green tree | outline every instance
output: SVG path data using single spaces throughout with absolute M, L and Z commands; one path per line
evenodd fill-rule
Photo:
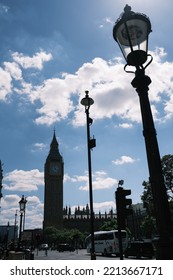
M 141 199 L 143 201 L 143 205 L 146 210 L 147 215 L 146 216 L 142 224 L 142 228 L 146 235 L 146 236 L 151 235 L 156 233 L 156 223 L 154 209 L 153 197 L 152 194 L 151 185 L 149 181 L 144 181 L 142 185 L 144 186 L 144 190 Z M 164 181 L 167 192 L 170 208 L 171 213 L 173 213 L 173 155 L 168 154 L 170 155 L 167 155 L 163 156 L 161 160 L 163 173 Z
M 157 232 L 156 227 L 156 221 L 154 211 L 153 197 L 152 195 L 151 186 L 149 181 L 144 181 L 142 185 L 144 186 L 143 196 L 142 194 L 141 199 L 143 202 L 143 206 L 146 210 L 146 215 L 143 221 L 142 222 L 141 227 L 146 238 L 151 238 L 153 234 L 154 234 Z
M 61 243 L 68 243 L 76 247 L 83 247 L 87 234 L 83 233 L 82 233 L 77 229 L 67 229 L 59 230 L 54 227 L 47 227 L 45 230 L 45 241 L 49 243 L 50 247 L 52 245 L 56 246 Z
M 52 227 L 47 227 L 45 230 L 45 239 L 47 240 L 44 240 L 50 244 L 55 243 L 57 238 L 58 231 L 55 227 L 51 226 Z
M 109 220 L 111 221 L 104 222 L 104 223 L 100 228 L 100 230 L 107 231 L 113 230 L 117 229 L 117 220 L 113 219 Z
M 144 186 L 144 190 L 142 195 L 141 198 L 143 202 L 143 207 L 145 208 L 148 215 L 149 216 L 153 216 L 154 214 L 154 209 L 153 198 L 151 188 L 150 182 L 149 181 L 145 181 L 141 184 Z
M 164 180 L 167 191 L 169 201 L 173 200 L 173 155 L 169 155 L 171 154 L 167 155 L 166 155 L 162 157 L 162 167 L 164 178 Z

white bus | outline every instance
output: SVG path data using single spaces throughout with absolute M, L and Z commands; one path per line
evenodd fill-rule
M 118 230 L 112 230 L 110 231 L 100 231 L 94 232 L 94 239 L 95 249 L 95 253 L 100 253 L 103 255 L 109 255 L 114 254 L 119 255 L 119 247 Z M 122 245 L 123 251 L 123 253 L 128 246 L 128 242 L 129 240 L 127 231 L 123 230 L 121 230 L 122 241 Z M 91 251 L 91 235 L 90 235 L 86 238 L 87 252 L 90 253 Z

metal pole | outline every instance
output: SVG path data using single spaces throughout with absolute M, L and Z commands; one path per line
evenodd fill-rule
M 25 210 L 24 208 L 23 217 L 23 231 L 24 233 L 25 221 Z
M 9 233 L 9 229 L 10 225 L 8 221 L 6 231 L 6 250 L 8 250 L 8 245 Z
M 151 82 L 151 79 L 145 75 L 144 69 L 137 69 L 135 76 L 132 82 L 132 86 L 137 89 L 136 90 L 139 96 L 141 111 L 143 126 L 143 133 L 145 140 L 146 149 L 149 171 L 151 188 L 152 190 L 156 221 L 158 230 L 159 236 L 156 246 L 157 246 L 157 259 L 169 260 L 173 260 L 173 228 L 166 189 L 164 182 L 164 178 L 163 178 L 161 162 L 159 150 L 153 118 L 149 101 L 148 94 L 148 87 Z
M 16 232 L 17 218 L 17 209 L 15 215 L 14 228 L 14 236 L 13 237 L 14 241 L 14 245 L 15 247 L 16 237 Z
M 116 200 L 117 214 L 118 230 L 118 234 L 119 248 L 119 252 L 120 260 L 123 260 L 123 251 L 122 242 L 121 227 L 121 222 L 120 218 L 121 219 L 120 215 L 121 215 L 119 207 L 119 203 L 120 203 L 118 200 L 118 192 L 120 188 L 121 187 L 118 187 L 116 192 L 115 193 Z
M 26 209 L 26 205 L 27 201 L 25 196 L 24 203 L 23 216 L 23 233 L 24 231 L 25 225 L 25 221 Z
M 20 248 L 21 242 L 22 226 L 22 222 L 23 214 L 21 211 L 20 218 L 20 224 L 19 235 L 18 248 Z
M 93 202 L 92 185 L 92 174 L 91 161 L 91 157 L 90 140 L 90 130 L 89 113 L 89 107 L 87 107 L 85 111 L 86 113 L 87 131 L 87 135 L 88 153 L 88 164 L 89 182 L 89 189 L 90 207 L 90 213 L 91 231 L 91 260 L 96 260 L 95 250 L 94 237 L 94 219 L 93 206 Z

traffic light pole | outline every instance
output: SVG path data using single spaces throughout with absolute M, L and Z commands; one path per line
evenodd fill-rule
M 130 206 L 132 204 L 132 200 L 125 197 L 131 194 L 131 190 L 127 190 L 122 188 L 123 187 L 118 187 L 116 192 L 115 193 L 116 202 L 117 214 L 118 230 L 119 248 L 120 260 L 123 260 L 123 252 L 122 239 L 122 235 L 121 230 L 126 228 L 126 217 L 127 215 L 131 215 L 133 210 L 131 209 L 126 208 L 126 206 Z
M 120 227 L 118 225 L 118 231 L 119 245 L 119 254 L 120 260 L 123 260 L 123 251 L 122 240 L 122 236 Z
M 116 195 L 116 199 L 117 215 L 118 228 L 118 232 L 119 248 L 119 254 L 120 260 L 123 260 L 123 254 L 122 239 L 121 228 L 120 213 L 121 211 L 119 207 L 120 206 L 118 200 L 119 186 L 117 189 Z

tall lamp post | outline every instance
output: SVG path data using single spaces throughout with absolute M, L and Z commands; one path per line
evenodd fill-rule
M 8 243 L 9 235 L 10 225 L 8 220 L 6 231 L 6 251 L 8 248 Z
M 92 178 L 91 159 L 91 149 L 95 147 L 96 146 L 96 142 L 94 138 L 92 140 L 90 137 L 90 125 L 91 125 L 93 121 L 89 116 L 89 112 L 90 106 L 94 104 L 94 100 L 93 99 L 89 97 L 89 92 L 87 91 L 85 91 L 85 97 L 81 100 L 81 104 L 85 107 L 86 118 L 87 128 L 87 136 L 88 154 L 88 164 L 89 182 L 89 189 L 90 207 L 90 213 L 91 231 L 91 260 L 96 260 L 95 250 L 94 237 L 94 221 L 93 202 L 92 183 Z
M 25 207 L 24 205 L 23 218 L 23 232 L 25 228 L 25 223 L 26 209 L 26 205 L 27 201 L 25 196 L 24 203 Z
M 25 214 L 25 210 L 27 201 L 26 198 L 25 199 L 23 194 L 22 197 L 20 201 L 19 200 L 20 214 L 20 222 L 19 235 L 18 248 L 20 248 L 21 242 L 22 229 L 22 225 L 23 215 Z
M 3 173 L 1 159 L 0 162 L 0 201 L 1 203 L 2 193 L 2 188 L 3 186 L 2 185 Z
M 159 150 L 153 118 L 148 96 L 148 87 L 151 82 L 151 78 L 145 75 L 145 69 L 152 61 L 152 57 L 148 53 L 148 37 L 151 30 L 151 24 L 149 18 L 143 14 L 132 12 L 130 6 L 126 5 L 124 9 L 124 12 L 116 22 L 113 29 L 113 37 L 118 44 L 127 63 L 123 69 L 127 72 L 134 73 L 135 77 L 131 83 L 136 90 L 139 96 L 140 105 L 143 125 L 143 133 L 145 140 L 147 158 L 149 171 L 150 181 L 153 197 L 157 227 L 159 236 L 156 243 L 157 255 L 157 259 L 173 260 L 173 228 L 166 189 L 163 175 Z M 125 70 L 127 66 L 133 66 L 137 69 L 134 72 Z M 150 58 L 149 62 L 147 62 L 149 56 Z
M 15 214 L 14 227 L 14 233 L 13 237 L 14 241 L 14 247 L 16 243 L 16 234 L 17 220 L 17 211 L 19 210 L 16 210 Z

